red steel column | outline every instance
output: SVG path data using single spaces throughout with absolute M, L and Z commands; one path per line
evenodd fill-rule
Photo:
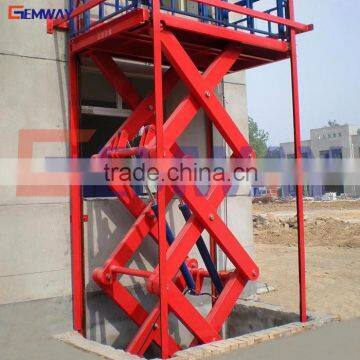
M 165 225 L 165 187 L 160 185 L 160 180 L 159 180 L 157 196 L 158 210 L 158 238 L 159 242 L 158 247 L 159 250 L 158 255 L 159 260 L 160 312 L 161 351 L 162 360 L 169 357 L 168 334 L 168 290 L 166 262 L 166 255 L 167 245 Z M 163 129 L 163 100 L 162 67 L 162 54 L 160 32 L 161 32 L 160 13 L 160 0 L 153 0 L 153 39 L 154 61 L 154 81 L 155 103 L 156 144 L 156 152 L 158 168 L 160 169 L 161 165 L 161 159 L 164 158 Z
M 206 132 L 207 154 L 207 158 L 209 159 L 214 157 L 214 153 L 213 148 L 214 147 L 213 140 L 213 133 L 212 122 L 208 119 L 206 119 Z M 217 258 L 217 247 L 216 242 L 212 236 L 209 236 L 209 240 L 210 256 L 215 266 L 216 270 L 218 269 Z M 211 284 L 212 305 L 213 307 L 216 301 L 215 297 L 219 295 L 216 290 L 215 286 L 212 281 Z
M 79 177 L 76 173 L 72 173 L 71 178 L 72 183 L 70 186 L 70 215 L 71 237 L 72 276 L 72 290 L 73 312 L 73 329 L 85 336 L 84 298 L 84 272 L 83 249 L 83 203 L 81 186 L 78 181 Z M 79 65 L 77 56 L 70 54 L 69 71 L 69 85 L 70 89 L 69 96 L 69 102 L 70 118 L 69 122 L 70 144 L 70 158 L 75 159 L 80 156 L 79 141 L 79 118 L 80 110 L 79 87 Z
M 303 174 L 302 163 L 301 140 L 300 117 L 298 71 L 297 59 L 296 38 L 296 33 L 294 29 L 290 29 L 291 62 L 292 90 L 293 113 L 294 145 L 297 177 L 296 194 L 297 215 L 298 227 L 298 256 L 299 278 L 300 311 L 300 322 L 307 322 L 306 297 L 306 275 L 305 250 L 304 227 L 303 191 Z M 288 1 L 290 20 L 295 20 L 294 11 L 294 5 L 293 0 Z

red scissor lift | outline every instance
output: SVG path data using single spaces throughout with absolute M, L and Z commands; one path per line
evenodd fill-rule
M 173 1 L 118 1 L 91 0 L 87 1 L 70 1 L 71 17 L 65 21 L 48 21 L 48 33 L 57 28 L 68 28 L 70 32 L 69 52 L 70 56 L 70 126 L 71 158 L 79 158 L 79 56 L 89 56 L 128 106 L 132 109 L 132 113 L 96 157 L 103 158 L 123 158 L 145 154 L 156 159 L 185 157 L 176 141 L 191 122 L 200 108 L 204 109 L 207 117 L 218 130 L 232 151 L 232 158 L 253 157 L 252 152 L 247 141 L 216 96 L 214 89 L 227 73 L 247 69 L 286 59 L 291 59 L 294 135 L 298 174 L 297 199 L 300 299 L 300 321 L 306 321 L 304 228 L 303 222 L 301 152 L 296 46 L 295 40 L 296 34 L 312 30 L 312 25 L 304 25 L 295 21 L 293 0 L 274 0 L 275 7 L 265 11 L 255 10 L 260 0 L 240 0 L 235 4 L 214 0 L 197 0 L 198 10 L 186 11 Z M 110 184 L 111 188 L 134 217 L 135 222 L 104 265 L 94 271 L 93 278 L 103 291 L 138 325 L 139 330 L 126 349 L 131 353 L 142 355 L 153 341 L 160 347 L 163 359 L 181 349 L 168 332 L 168 316 L 171 311 L 195 337 L 190 346 L 222 339 L 219 332 L 248 281 L 258 279 L 259 269 L 220 217 L 217 211 L 229 188 L 213 184 L 205 196 L 201 196 L 194 185 L 178 186 L 158 185 L 156 201 L 145 201 L 128 184 Z M 83 216 L 81 186 L 74 184 L 71 188 L 71 219 L 74 329 L 84 334 Z M 154 90 L 142 99 L 112 58 L 121 58 L 154 64 Z M 158 297 L 159 301 L 152 311 L 148 312 L 117 278 L 122 274 L 146 278 L 147 290 Z M 151 271 L 125 267 L 148 234 L 158 245 L 158 265 Z M 214 283 L 213 294 L 216 300 L 207 316 L 202 316 L 184 293 L 186 289 L 194 295 L 200 293 L 204 277 L 211 277 Z M 181 198 L 186 224 L 175 238 L 169 242 L 169 230 L 166 223 L 166 207 L 175 194 Z M 196 260 L 187 257 L 194 244 L 199 245 L 204 229 L 211 235 L 211 255 L 206 248 L 201 251 L 210 262 L 207 270 L 198 268 Z M 188 92 L 168 118 L 163 120 L 163 103 L 180 80 L 186 85 Z M 231 272 L 214 272 L 214 246 L 219 246 L 236 268 Z M 138 147 L 129 147 L 129 142 L 145 127 Z M 95 8 L 99 12 L 95 21 L 91 13 Z M 163 65 L 169 69 L 163 74 Z

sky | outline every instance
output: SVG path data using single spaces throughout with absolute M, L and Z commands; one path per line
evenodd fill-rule
M 314 24 L 314 31 L 303 34 L 297 36 L 301 119 L 302 139 L 308 139 L 310 135 L 310 129 L 325 126 L 329 120 L 336 120 L 341 124 L 346 123 L 360 126 L 360 0 L 295 0 L 296 19 L 301 22 Z M 247 71 L 248 114 L 257 122 L 259 126 L 270 133 L 269 145 L 277 145 L 281 142 L 291 141 L 293 136 L 292 127 L 292 117 L 290 63 L 286 60 Z

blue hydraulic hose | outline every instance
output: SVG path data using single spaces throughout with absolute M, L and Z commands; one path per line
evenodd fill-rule
M 219 295 L 223 289 L 223 285 L 220 277 L 211 258 L 210 254 L 201 235 L 196 243 L 197 247 L 206 267 L 210 277 Z M 186 204 L 179 204 L 179 208 L 182 213 L 185 220 L 187 221 L 191 216 L 191 212 Z
M 195 284 L 192 276 L 188 268 L 185 263 L 182 263 L 180 270 L 184 278 L 188 288 L 192 291 L 195 291 Z M 166 223 L 166 236 L 168 244 L 171 245 L 174 241 L 174 236 L 167 222 Z M 158 208 L 157 204 L 152 205 L 152 209 L 156 216 L 158 216 Z

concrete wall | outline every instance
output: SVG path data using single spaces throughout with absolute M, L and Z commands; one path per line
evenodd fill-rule
M 0 109 L 0 158 L 18 158 L 18 133 L 20 129 L 64 129 L 67 125 L 67 75 L 65 35 L 60 33 L 52 36 L 46 34 L 46 23 L 42 20 L 7 20 L 7 6 L 14 2 L 2 1 L 0 5 Z M 17 197 L 15 186 L 0 186 L 0 304 L 50 297 L 70 295 L 69 217 L 67 197 Z M 48 144 L 34 147 L 34 155 L 38 157 L 49 156 L 66 156 L 66 145 L 60 143 Z M 23 4 L 27 7 L 63 7 L 66 1 L 50 0 L 28 0 Z
M 252 256 L 254 253 L 252 215 L 251 211 L 252 203 L 250 195 L 250 183 L 230 190 L 230 195 L 226 199 L 221 208 L 221 213 L 227 224 L 237 238 L 246 250 Z M 223 101 L 225 107 L 228 112 L 241 132 L 248 138 L 248 116 L 247 105 L 246 80 L 244 72 L 231 74 L 226 76 L 222 85 Z M 232 269 L 232 264 L 220 254 L 219 259 L 223 262 L 219 264 L 219 268 Z M 254 293 L 254 284 L 249 283 L 243 295 L 247 296 Z M 224 143 L 221 136 L 215 131 L 215 135 L 214 144 Z
M 352 135 L 352 140 L 354 155 L 354 157 L 358 162 L 360 158 L 360 135 L 358 135 L 357 132 L 358 134 L 357 130 L 356 133 L 357 135 Z M 351 188 L 351 192 L 356 196 L 360 196 L 360 185 L 352 185 Z
M 354 149 L 354 157 L 358 159 L 360 158 L 360 135 L 353 135 L 352 138 L 352 142 Z

